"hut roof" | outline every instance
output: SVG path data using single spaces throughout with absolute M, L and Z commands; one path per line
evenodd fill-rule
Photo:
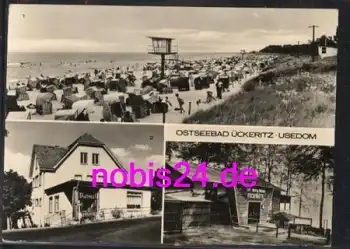
M 74 95 L 69 95 L 71 96 L 64 96 L 64 99 L 70 101 L 72 103 L 73 103 L 79 100 L 79 98 L 78 97 Z
M 48 92 L 44 93 L 38 93 L 36 100 L 36 105 L 40 106 L 41 105 L 46 102 L 50 102 L 55 99 L 55 95 L 53 93 L 49 93 Z
M 72 109 L 76 109 L 79 112 L 83 111 L 85 108 L 87 111 L 88 112 L 93 112 L 95 108 L 94 101 L 95 100 L 79 100 L 75 102 L 74 102 L 72 106 Z
M 78 98 L 82 98 L 86 96 L 86 93 L 84 92 L 79 92 L 75 94 L 74 95 Z
M 28 111 L 17 111 L 13 112 L 9 112 L 6 118 L 7 122 L 9 119 L 10 121 L 13 120 L 13 121 L 18 120 L 24 120 L 29 119 L 30 116 L 30 112 Z
M 174 202 L 198 202 L 207 203 L 211 203 L 212 201 L 204 199 L 203 196 L 185 196 L 171 195 L 171 193 L 165 195 L 165 201 Z
M 63 110 L 59 110 L 55 113 L 55 117 L 67 116 L 71 116 L 77 114 L 77 110 L 75 109 L 65 109 Z
M 105 103 L 109 103 L 112 104 L 110 103 L 120 102 L 120 98 L 122 97 L 127 98 L 128 96 L 129 95 L 124 93 L 118 92 L 113 92 L 115 93 L 111 93 L 103 95 L 103 100 Z
M 16 90 L 8 90 L 7 92 L 7 96 L 16 96 Z

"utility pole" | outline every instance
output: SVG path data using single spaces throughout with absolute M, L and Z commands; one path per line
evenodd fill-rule
M 297 44 L 297 57 L 300 57 L 300 41 L 298 41 Z
M 320 27 L 316 25 L 312 25 L 307 28 L 312 28 L 312 45 L 311 43 L 312 51 L 312 61 L 315 61 L 316 51 L 315 36 L 315 32 L 316 28 Z
M 241 50 L 240 54 L 241 52 L 241 58 L 243 61 L 244 57 L 244 54 L 247 52 L 245 50 Z

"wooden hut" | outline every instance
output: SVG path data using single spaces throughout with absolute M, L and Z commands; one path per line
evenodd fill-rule
M 85 90 L 86 93 L 90 99 L 94 99 L 96 104 L 102 104 L 103 100 L 103 89 L 100 89 L 95 86 L 94 87 L 90 87 Z
M 73 74 L 69 74 L 65 76 L 64 79 L 64 83 L 66 86 L 70 86 L 74 84 L 77 84 L 78 82 L 77 76 Z
M 84 92 L 78 92 L 74 94 L 79 100 L 88 100 L 89 98 L 89 96 Z
M 85 121 L 89 121 L 89 114 L 94 112 L 95 107 L 94 104 L 94 100 L 79 100 L 75 102 L 74 102 L 71 108 L 77 111 L 77 121 L 83 114 L 85 117 L 85 118 L 80 120 Z
M 71 96 L 62 96 L 61 103 L 63 104 L 63 108 L 66 109 L 71 109 L 73 104 L 74 103 L 79 100 L 77 96 L 73 95 L 69 95 Z
M 17 101 L 22 101 L 29 100 L 29 96 L 26 90 L 27 90 L 26 86 L 24 83 L 22 84 L 18 87 L 17 86 L 16 91 Z
M 112 114 L 118 117 L 122 117 L 124 112 L 126 111 L 126 98 L 129 97 L 125 94 L 121 93 L 109 93 L 111 94 L 107 94 L 103 95 L 103 104 L 109 106 Z
M 132 111 L 135 115 L 136 118 L 139 119 L 143 118 L 149 115 L 150 115 L 150 111 L 152 107 L 151 103 L 147 102 L 143 97 L 143 95 L 138 94 L 130 93 L 128 99 L 128 105 L 130 105 L 132 109 Z
M 211 200 L 206 200 L 202 198 L 198 198 L 194 196 L 188 196 L 177 194 L 166 193 L 165 197 L 164 208 L 164 233 L 180 233 L 188 229 L 195 228 L 201 226 L 210 226 Z
M 64 87 L 63 89 L 63 93 L 62 97 L 67 97 L 72 95 L 73 94 L 73 90 L 72 87 Z
M 236 188 L 227 188 L 222 185 L 221 172 L 222 171 L 215 168 L 207 167 L 206 171 L 209 181 L 206 187 L 204 190 L 199 182 L 195 182 L 183 175 L 184 171 L 183 169 L 175 170 L 174 165 L 176 164 L 168 162 L 166 166 L 170 173 L 169 177 L 172 179 L 177 179 L 180 177 L 184 177 L 184 182 L 189 183 L 191 187 L 181 191 L 177 190 L 180 195 L 188 197 L 192 193 L 200 193 L 205 190 L 206 194 L 200 194 L 197 198 L 208 200 L 212 201 L 212 205 L 218 201 L 223 204 L 226 203 L 226 212 L 224 208 L 220 208 L 220 215 L 226 213 L 227 220 L 232 224 L 236 224 L 242 226 L 264 222 L 270 222 L 275 223 L 274 214 L 280 212 L 281 204 L 286 203 L 291 204 L 291 197 L 285 194 L 279 187 L 267 182 L 261 178 L 258 178 L 257 185 L 250 189 L 243 187 L 239 182 Z M 190 174 L 196 170 L 197 165 L 190 165 Z M 232 181 L 232 176 L 227 175 L 225 181 L 226 183 Z M 214 213 L 207 215 L 212 217 Z M 164 211 L 166 215 L 166 211 L 166 205 Z M 215 219 L 212 223 L 217 220 Z
M 19 111 L 21 109 L 19 105 L 18 104 L 17 99 L 17 95 L 15 90 L 6 90 L 6 107 L 7 113 L 13 111 Z
M 29 79 L 28 77 L 27 85 L 29 89 L 37 88 L 36 87 L 38 82 L 37 78 L 31 77 Z
M 37 78 L 38 82 L 38 83 L 40 86 L 45 85 L 49 85 L 49 81 L 48 78 L 42 77 L 43 76 Z
M 36 112 L 41 115 L 45 115 L 52 114 L 53 108 L 52 101 L 56 99 L 55 94 L 45 92 L 47 93 L 39 93 L 36 100 Z
M 10 90 L 15 90 L 18 86 L 17 84 L 20 82 L 17 80 L 8 80 L 7 83 L 7 88 Z
M 108 87 L 110 91 L 116 91 L 126 93 L 127 91 L 127 85 L 128 85 L 126 80 L 122 78 L 115 78 L 110 80 L 108 85 L 110 86 Z
M 10 121 L 27 120 L 31 120 L 31 112 L 27 111 L 10 111 L 12 112 L 8 112 L 6 119 L 6 121 Z
M 49 85 L 53 85 L 57 86 L 59 83 L 59 79 L 57 77 L 53 76 L 49 76 L 47 77 L 48 79 L 48 83 Z

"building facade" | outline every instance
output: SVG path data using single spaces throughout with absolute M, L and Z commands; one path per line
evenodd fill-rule
M 199 182 L 194 182 L 188 177 L 182 182 L 187 183 L 192 187 L 183 189 L 173 188 L 167 189 L 165 195 L 165 207 L 164 211 L 165 217 L 165 223 L 167 219 L 172 220 L 171 216 L 177 215 L 173 212 L 169 213 L 166 207 L 174 204 L 175 200 L 183 206 L 191 203 L 194 210 L 196 205 L 200 208 L 204 205 L 210 206 L 210 212 L 205 213 L 208 216 L 207 223 L 216 224 L 237 225 L 242 226 L 259 223 L 275 223 L 274 216 L 283 211 L 287 211 L 290 209 L 291 197 L 285 194 L 283 190 L 259 178 L 257 184 L 254 188 L 248 189 L 240 185 L 234 188 L 226 188 L 222 186 L 220 177 L 221 171 L 207 167 L 206 173 L 209 180 L 206 187 L 204 189 Z M 165 165 L 170 170 L 172 180 L 177 179 L 185 173 L 174 169 L 171 162 Z M 194 164 L 190 172 L 187 176 L 192 176 L 196 169 Z M 196 217 L 192 216 L 192 218 L 187 217 L 186 219 L 191 219 L 195 224 Z M 185 222 L 181 225 L 176 225 L 176 227 L 180 227 L 184 229 Z M 166 224 L 169 227 L 175 227 L 174 224 Z M 230 183 L 230 178 L 225 180 Z M 191 223 L 187 221 L 187 225 Z
M 82 219 L 105 220 L 116 218 L 131 217 L 147 215 L 151 213 L 151 189 L 146 187 L 134 189 L 129 187 L 128 185 L 124 188 L 113 188 L 110 184 L 106 187 L 103 183 L 103 177 L 99 176 L 98 181 L 99 183 L 97 187 L 92 187 L 92 169 L 101 167 L 109 171 L 118 168 L 126 170 L 120 162 L 107 146 L 89 134 L 84 134 L 67 147 L 63 147 L 46 145 L 34 145 L 32 151 L 29 176 L 31 180 L 33 189 L 32 194 L 32 199 L 33 205 L 29 208 L 34 224 L 38 226 L 55 226 L 66 225 L 77 222 L 81 222 Z

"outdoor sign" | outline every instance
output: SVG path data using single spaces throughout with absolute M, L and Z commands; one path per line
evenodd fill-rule
M 266 190 L 265 189 L 253 188 L 251 189 L 247 189 L 247 199 L 250 200 L 255 200 L 260 201 L 264 199 L 266 194 Z

